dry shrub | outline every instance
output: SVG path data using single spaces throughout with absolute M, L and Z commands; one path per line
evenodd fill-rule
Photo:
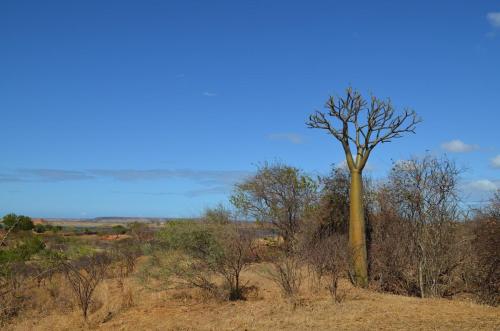
M 172 294 L 172 298 L 176 300 L 184 301 L 184 302 L 189 300 L 193 299 L 193 298 L 192 294 L 184 290 L 179 291 L 175 292 Z
M 133 292 L 131 288 L 127 288 L 121 292 L 121 307 L 122 309 L 126 309 L 134 306 L 134 297 Z
M 39 279 L 43 279 L 50 270 L 34 263 L 29 263 L 25 261 L 10 262 L 2 263 L 0 269 L 0 324 L 4 323 L 16 316 L 24 309 L 33 305 L 33 300 L 34 292 L 42 286 L 43 282 Z
M 370 255 L 371 279 L 380 285 L 381 289 L 400 294 L 425 296 L 451 296 L 461 291 L 461 268 L 465 261 L 462 253 L 465 243 L 459 235 L 460 225 L 458 221 L 460 217 L 457 193 L 457 182 L 459 171 L 453 162 L 445 158 L 440 159 L 429 156 L 396 163 L 391 171 L 388 182 L 379 189 L 377 200 L 377 212 L 372 217 L 370 242 L 371 240 Z
M 114 247 L 111 250 L 111 255 L 114 261 L 111 271 L 112 276 L 116 279 L 118 287 L 122 290 L 124 289 L 124 281 L 130 274 L 134 272 L 138 258 L 142 255 L 141 246 L 134 240 L 126 239 L 116 243 Z
M 380 290 L 396 294 L 415 296 L 419 295 L 418 277 L 415 265 L 416 248 L 412 241 L 411 229 L 406 222 L 388 212 L 379 214 L 373 217 L 371 225 L 372 233 L 371 232 L 370 263 L 370 268 L 371 286 Z
M 138 244 L 143 244 L 151 241 L 154 237 L 153 229 L 152 228 L 147 225 L 149 224 L 138 222 L 134 222 L 129 224 L 129 232 L 134 242 Z
M 303 274 L 301 269 L 302 265 L 298 254 L 294 254 L 287 252 L 275 258 L 270 267 L 265 268 L 265 276 L 278 285 L 284 298 L 295 299 L 299 293 L 303 278 Z
M 2 274 L 0 278 L 0 325 L 1 325 L 7 322 L 18 314 L 25 304 L 26 298 L 24 294 L 23 287 L 27 279 L 25 269 L 25 263 L 17 263 L 15 264 L 5 265 L 2 269 Z
M 307 261 L 311 264 L 316 272 L 317 277 L 327 279 L 328 289 L 333 298 L 337 302 L 341 302 L 345 298 L 345 294 L 338 291 L 338 284 L 340 279 L 346 276 L 349 268 L 349 258 L 347 241 L 345 236 L 337 235 L 333 235 L 318 241 L 312 245 Z
M 77 303 L 81 310 L 84 318 L 86 321 L 88 315 L 89 309 L 94 302 L 93 297 L 95 289 L 104 279 L 107 275 L 108 270 L 112 262 L 110 256 L 104 253 L 100 253 L 85 257 L 72 261 L 65 261 L 61 263 L 62 269 L 76 299 Z
M 74 303 L 71 297 L 73 294 L 71 289 L 63 277 L 65 275 L 59 274 L 52 278 L 43 286 L 46 292 L 47 300 L 42 296 L 39 298 L 46 302 L 46 306 L 48 303 L 52 304 L 51 310 L 52 309 L 62 312 L 66 312 L 74 307 Z
M 475 237 L 472 243 L 472 252 L 475 258 L 472 274 L 471 283 L 473 290 L 477 295 L 480 302 L 496 306 L 500 304 L 500 258 L 499 254 L 500 250 L 500 220 L 491 216 L 487 217 L 483 217 L 476 221 L 474 225 L 474 233 Z
M 201 289 L 207 296 L 228 300 L 240 300 L 245 299 L 245 290 L 246 284 L 241 281 L 241 272 L 257 259 L 254 250 L 255 234 L 253 230 L 247 229 L 236 223 L 204 222 L 169 222 L 158 235 L 156 248 L 151 253 L 150 258 L 140 274 L 145 283 L 151 279 L 160 281 L 164 284 L 179 282 L 182 284 Z M 222 279 L 222 284 L 218 281 Z
M 131 240 L 125 240 L 118 242 L 112 251 L 113 257 L 117 263 L 118 271 L 120 277 L 124 278 L 129 276 L 135 269 L 137 260 L 140 256 L 142 254 L 140 245 Z

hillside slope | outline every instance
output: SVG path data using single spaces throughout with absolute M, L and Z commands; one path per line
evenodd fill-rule
M 198 291 L 187 289 L 180 289 L 155 292 L 138 285 L 134 279 L 127 279 L 124 290 L 113 281 L 109 281 L 101 286 L 98 299 L 101 303 L 91 315 L 88 324 L 83 323 L 77 309 L 73 308 L 66 311 L 48 311 L 43 316 L 26 316 L 7 329 L 12 330 L 85 330 L 89 329 L 110 330 L 311 330 L 500 330 L 500 308 L 479 305 L 468 301 L 437 299 L 421 299 L 380 293 L 353 288 L 346 282 L 342 283 L 342 291 L 346 297 L 343 303 L 335 304 L 325 290 L 318 293 L 310 292 L 307 280 L 303 285 L 304 291 L 295 305 L 282 298 L 277 286 L 264 277 L 256 265 L 252 270 L 245 273 L 245 280 L 258 287 L 258 291 L 250 296 L 247 301 L 231 302 L 220 302 L 202 297 Z

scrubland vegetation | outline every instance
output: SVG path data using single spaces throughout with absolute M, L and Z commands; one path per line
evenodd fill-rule
M 429 155 L 395 163 L 385 180 L 374 181 L 360 175 L 374 146 L 413 130 L 418 120 L 414 112 L 406 111 L 397 117 L 390 103 L 372 98 L 370 108 L 358 94 L 349 89 L 345 99 L 328 101 L 329 113 L 317 113 L 310 118 L 310 127 L 325 129 L 341 142 L 346 155 L 347 167 L 334 167 L 328 176 L 314 178 L 300 169 L 280 163 L 262 164 L 254 175 L 235 185 L 228 207 L 221 205 L 207 211 L 197 220 L 167 221 L 162 226 L 136 223 L 91 229 L 80 229 L 33 223 L 29 217 L 10 214 L 3 218 L 0 243 L 0 322 L 3 330 L 43 330 L 108 329 L 131 330 L 159 329 L 166 330 L 258 330 L 281 329 L 295 330 L 430 329 L 499 329 L 500 325 L 498 306 L 500 302 L 500 191 L 495 193 L 488 204 L 476 210 L 466 210 L 459 201 L 458 182 L 460 171 L 452 160 Z M 348 129 L 353 125 L 355 129 L 354 142 L 356 157 L 351 154 Z M 359 112 L 368 109 L 367 125 L 358 124 Z M 339 119 L 344 129 L 337 129 L 327 120 L 328 116 Z
M 403 329 L 407 327 L 447 329 L 461 323 L 463 329 L 493 329 L 499 326 L 499 282 L 500 192 L 495 194 L 489 204 L 480 210 L 464 212 L 458 203 L 456 181 L 459 173 L 451 160 L 428 157 L 396 163 L 386 180 L 376 184 L 365 179 L 365 206 L 368 234 L 369 288 L 354 287 L 350 248 L 347 242 L 349 211 L 349 172 L 342 168 L 334 168 L 328 177 L 313 179 L 298 169 L 281 164 L 265 164 L 258 169 L 256 175 L 237 185 L 231 199 L 234 209 L 221 206 L 208 210 L 200 220 L 168 221 L 161 227 L 140 223 L 100 229 L 101 233 L 42 225 L 35 226 L 28 217 L 10 214 L 3 217 L 2 246 L 0 251 L 1 321 L 3 329 L 77 329 L 94 328 L 125 329 L 297 329 L 369 329 L 371 321 L 381 329 Z M 216 315 L 225 321 L 216 322 Z

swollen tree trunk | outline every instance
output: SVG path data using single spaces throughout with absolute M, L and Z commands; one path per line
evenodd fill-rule
M 389 142 L 396 138 L 402 137 L 403 133 L 414 132 L 416 126 L 420 121 L 415 112 L 407 109 L 397 116 L 390 100 L 384 101 L 373 96 L 368 100 L 364 99 L 360 93 L 349 87 L 346 91 L 346 97 L 330 97 L 326 104 L 327 112 L 317 111 L 309 116 L 308 127 L 321 129 L 325 130 L 341 143 L 346 156 L 346 161 L 351 173 L 349 239 L 354 272 L 354 281 L 357 286 L 366 287 L 368 283 L 367 266 L 367 257 L 363 203 L 362 172 L 373 149 L 379 144 Z M 351 146 L 356 147 L 354 160 Z
M 349 243 L 351 251 L 355 285 L 364 287 L 368 286 L 367 263 L 366 236 L 365 231 L 365 223 L 363 203 L 363 194 L 362 175 L 360 171 L 356 170 L 351 170 L 351 177 L 350 200 L 349 238 Z

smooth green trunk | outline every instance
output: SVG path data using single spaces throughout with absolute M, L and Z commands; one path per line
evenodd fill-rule
M 350 203 L 349 239 L 349 242 L 351 251 L 354 276 L 354 280 L 357 286 L 365 287 L 368 285 L 367 262 L 366 237 L 363 201 L 363 188 L 361 172 L 353 170 L 351 174 Z

